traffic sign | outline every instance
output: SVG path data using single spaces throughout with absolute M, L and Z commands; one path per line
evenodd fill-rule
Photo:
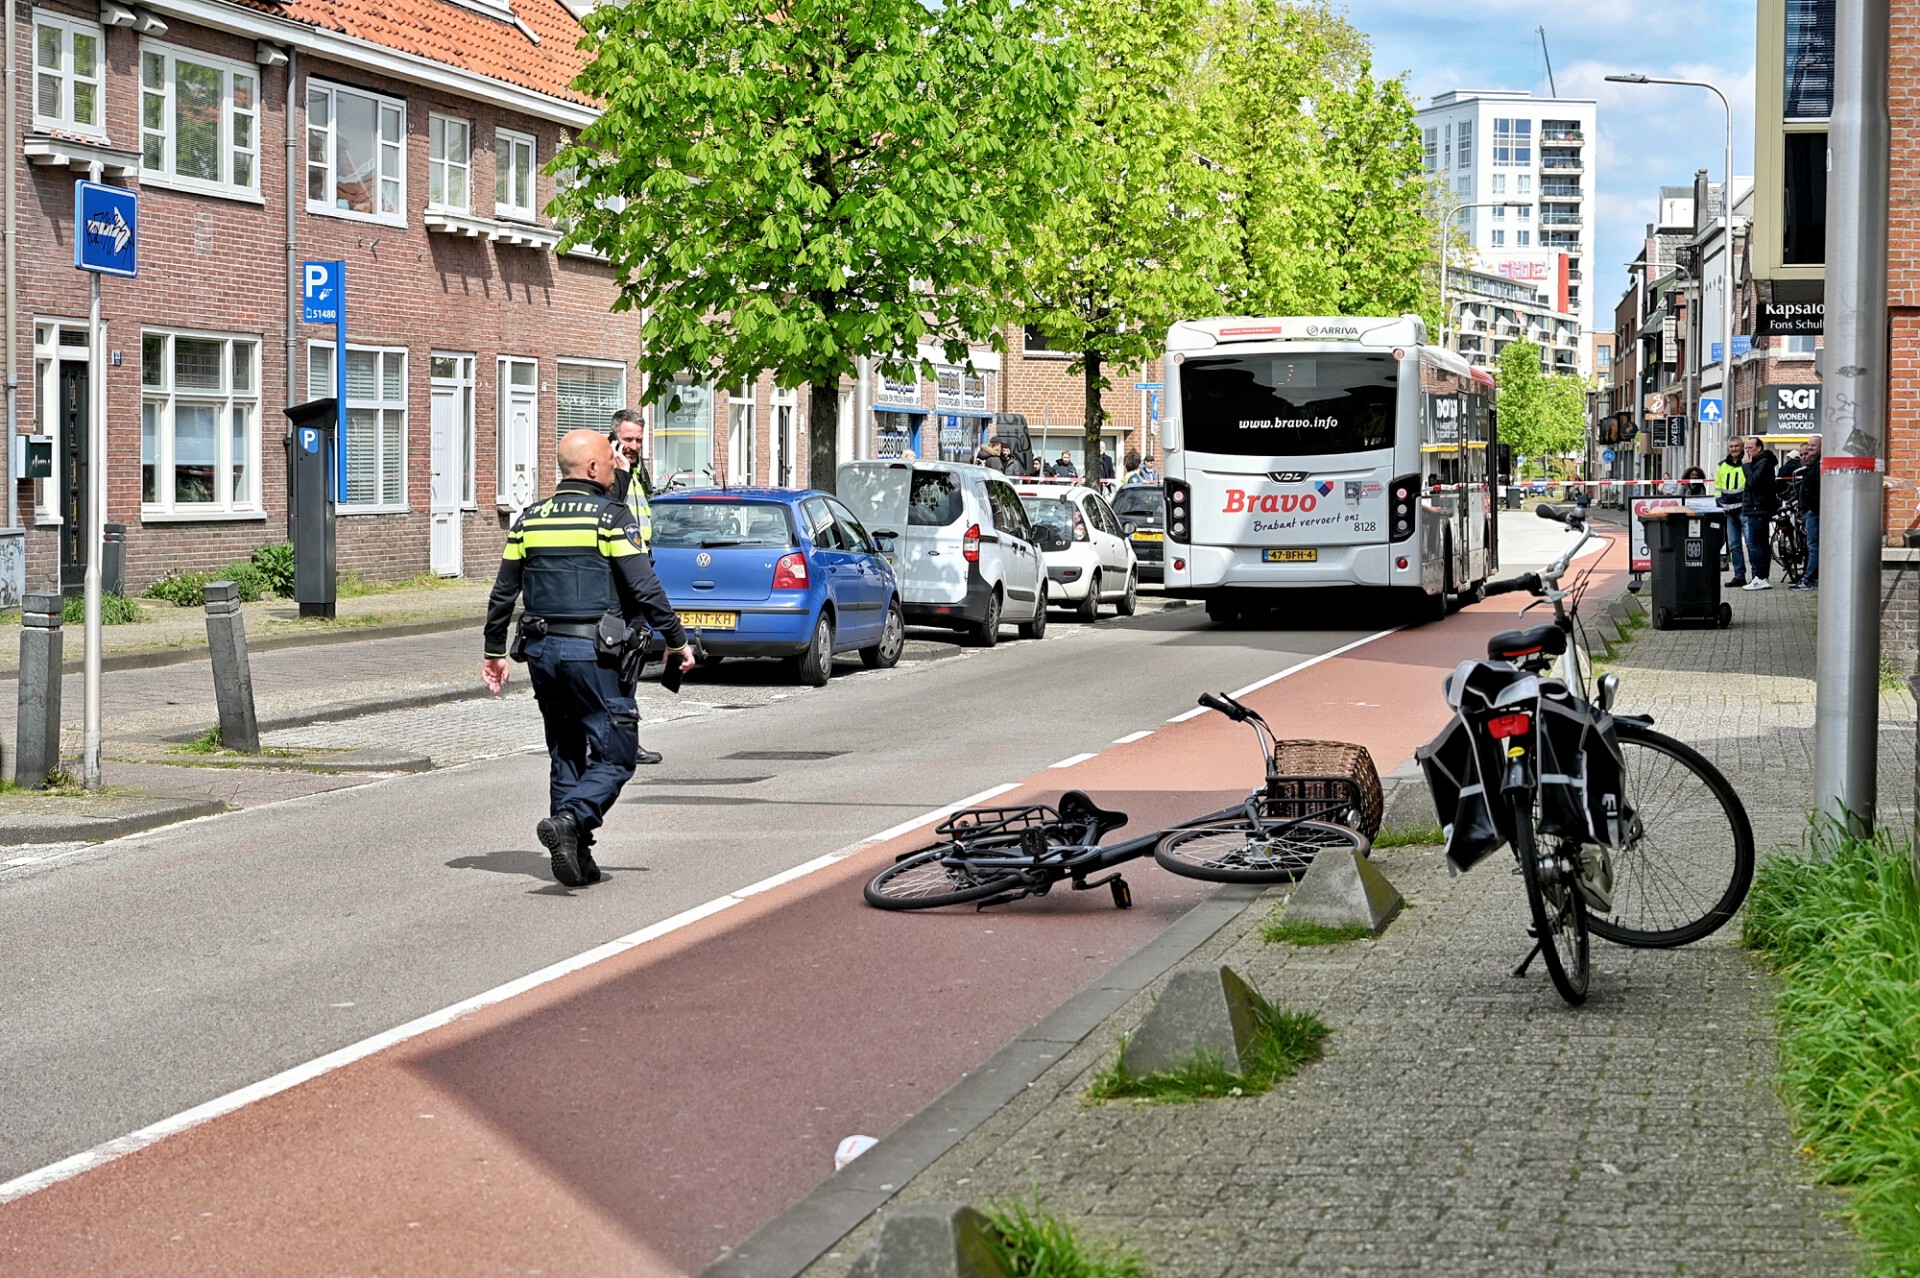
M 340 261 L 305 261 L 302 265 L 303 295 L 303 323 L 338 323 L 344 288 L 344 263 Z
M 1603 449 L 1600 454 L 1600 458 L 1603 463 L 1610 464 L 1614 463 L 1616 459 L 1616 455 L 1614 449 Z
M 1164 383 L 1160 382 L 1136 382 L 1133 389 L 1155 391 L 1164 389 Z
M 74 262 L 75 268 L 96 273 L 128 277 L 137 275 L 138 245 L 138 194 L 134 191 L 81 180 L 75 183 L 75 209 Z
M 1722 400 L 1715 398 L 1702 398 L 1699 402 L 1698 418 L 1704 424 L 1719 424 L 1724 416 Z
M 1148 393 L 1148 418 L 1150 422 L 1158 423 L 1161 415 L 1161 390 L 1149 388 Z

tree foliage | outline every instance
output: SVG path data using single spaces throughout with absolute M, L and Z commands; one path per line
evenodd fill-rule
M 550 168 L 566 176 L 552 212 L 568 229 L 563 247 L 584 246 L 608 258 L 618 283 L 617 308 L 642 314 L 640 375 L 653 394 L 679 377 L 730 385 L 771 371 L 783 386 L 810 385 L 811 480 L 829 488 L 835 477 L 839 383 L 864 355 L 897 374 L 925 366 L 916 353 L 927 343 L 964 365 L 969 341 L 998 345 L 1041 217 L 1076 160 L 1063 144 L 1079 97 L 1076 45 L 1060 38 L 1058 10 L 1045 0 L 852 0 L 630 0 L 593 9 L 584 20 L 591 58 L 575 86 L 603 103 L 603 114 L 560 151 Z
M 1498 425 L 1500 440 L 1516 455 L 1542 462 L 1548 457 L 1579 451 L 1585 435 L 1585 386 L 1576 375 L 1547 375 L 1542 368 L 1542 349 L 1532 341 L 1516 340 L 1500 351 L 1498 375 Z

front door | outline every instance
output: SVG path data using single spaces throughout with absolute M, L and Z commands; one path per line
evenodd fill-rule
M 538 498 L 540 489 L 538 463 L 538 364 L 532 359 L 501 358 L 498 439 L 500 470 L 498 499 L 500 504 L 517 513 Z
M 436 376 L 432 379 L 430 433 L 430 570 L 442 577 L 459 577 L 462 572 L 462 531 L 463 481 L 465 470 L 466 412 L 471 402 L 471 379 Z M 436 356 L 435 365 L 449 364 L 456 368 L 467 360 L 445 360 Z
M 61 527 L 59 537 L 59 564 L 62 593 L 81 594 L 89 559 L 88 535 L 90 504 L 89 366 L 84 363 L 60 361 L 58 379 L 58 411 L 61 448 L 58 474 Z

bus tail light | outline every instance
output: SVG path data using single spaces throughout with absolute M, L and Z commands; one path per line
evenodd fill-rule
M 1183 481 L 1169 479 L 1164 482 L 1167 511 L 1165 535 L 1169 541 L 1179 544 L 1188 544 L 1190 540 L 1191 498 L 1189 485 Z
M 772 588 L 777 590 L 794 589 L 807 589 L 809 584 L 809 573 L 806 559 L 803 553 L 796 551 L 782 556 L 776 563 Z
M 1407 540 L 1413 536 L 1416 530 L 1416 515 L 1419 503 L 1420 485 L 1419 475 L 1398 477 L 1390 484 L 1388 493 L 1390 540 L 1396 542 Z
M 976 523 L 969 526 L 963 537 L 962 547 L 964 560 L 969 563 L 978 563 L 980 558 L 981 531 L 979 525 Z

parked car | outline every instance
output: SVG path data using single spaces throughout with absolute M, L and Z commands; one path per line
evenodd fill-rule
M 814 687 L 827 683 L 835 655 L 856 652 L 869 668 L 888 668 L 897 664 L 903 648 L 905 622 L 895 572 L 873 536 L 843 503 L 822 491 L 745 488 L 680 490 L 658 495 L 651 500 L 654 567 L 702 662 L 712 663 L 727 657 L 781 657 L 792 662 L 801 681 Z
M 854 461 L 840 466 L 837 489 L 847 504 L 879 536 L 897 575 L 907 622 L 964 630 L 981 647 L 996 644 L 1002 623 L 1017 623 L 1021 637 L 1038 639 L 1045 633 L 1048 592 L 1046 567 L 1026 515 L 1011 482 L 1001 473 L 970 464 L 935 461 Z
M 1101 603 L 1113 603 L 1119 616 L 1132 616 L 1136 607 L 1138 570 L 1136 558 L 1121 525 L 1104 498 L 1090 488 L 1078 485 L 1023 483 L 1015 487 L 1035 531 L 1046 562 L 1052 602 L 1072 605 L 1081 621 L 1095 621 Z
M 1131 484 L 1120 487 L 1111 500 L 1111 508 L 1124 527 L 1132 526 L 1128 539 L 1137 558 L 1139 575 L 1144 580 L 1164 581 L 1164 553 L 1166 502 L 1164 489 L 1158 484 Z

